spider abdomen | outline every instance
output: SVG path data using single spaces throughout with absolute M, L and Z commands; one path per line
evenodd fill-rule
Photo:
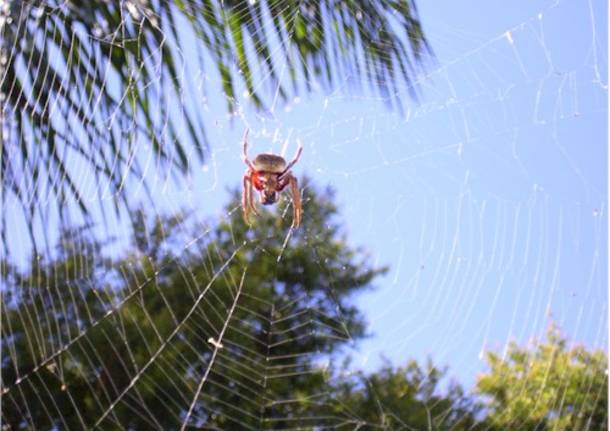
M 256 156 L 253 162 L 254 167 L 258 171 L 262 171 L 272 173 L 282 173 L 286 168 L 286 162 L 283 157 L 277 155 L 264 153 Z

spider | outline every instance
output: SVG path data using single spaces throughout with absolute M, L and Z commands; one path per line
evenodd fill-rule
M 294 158 L 288 165 L 282 156 L 265 153 L 257 155 L 253 162 L 249 160 L 247 154 L 249 129 L 246 129 L 243 139 L 243 159 L 248 167 L 243 178 L 243 193 L 242 204 L 244 219 L 248 225 L 250 212 L 258 215 L 253 198 L 253 187 L 260 192 L 260 200 L 263 205 L 271 205 L 277 202 L 280 193 L 289 185 L 293 204 L 293 227 L 299 227 L 302 209 L 298 182 L 289 170 L 298 160 L 303 149 L 300 145 Z

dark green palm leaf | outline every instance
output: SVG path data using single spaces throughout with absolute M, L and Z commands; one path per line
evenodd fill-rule
M 412 89 L 411 80 L 428 47 L 412 0 L 337 0 L 309 1 L 283 0 L 242 1 L 178 0 L 80 0 L 26 1 L 12 0 L 0 13 L 0 177 L 2 184 L 2 201 L 20 203 L 27 218 L 48 206 L 40 204 L 42 189 L 46 194 L 45 201 L 61 207 L 68 203 L 77 204 L 84 216 L 91 210 L 83 195 L 88 192 L 79 181 L 79 171 L 87 170 L 96 182 L 97 190 L 112 194 L 117 213 L 128 204 L 122 187 L 131 175 L 141 179 L 137 150 L 146 147 L 153 151 L 158 165 L 173 173 L 184 173 L 194 161 L 202 161 L 208 144 L 201 115 L 183 107 L 182 99 L 190 84 L 183 75 L 184 34 L 189 31 L 196 38 L 199 67 L 207 73 L 215 69 L 221 79 L 230 113 L 237 109 L 237 88 L 245 88 L 249 94 L 248 101 L 261 110 L 268 106 L 270 95 L 285 100 L 302 90 L 309 90 L 314 79 L 328 89 L 349 77 L 354 85 L 368 84 L 395 105 L 402 88 Z M 257 86 L 257 76 L 265 76 L 266 87 Z M 277 71 L 287 67 L 288 78 L 281 79 Z M 203 61 L 212 59 L 212 67 Z

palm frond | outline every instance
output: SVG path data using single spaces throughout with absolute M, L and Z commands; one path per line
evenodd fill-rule
M 130 203 L 123 187 L 130 177 L 142 178 L 141 158 L 135 156 L 140 150 L 153 151 L 156 165 L 168 172 L 185 173 L 193 161 L 202 161 L 209 145 L 200 113 L 183 108 L 188 86 L 185 76 L 185 31 L 196 36 L 199 67 L 209 73 L 207 58 L 221 78 L 229 112 L 237 110 L 239 88 L 247 89 L 249 102 L 264 110 L 272 96 L 284 101 L 297 93 L 310 90 L 314 81 L 329 89 L 348 78 L 356 87 L 367 83 L 392 104 L 400 104 L 398 95 L 405 87 L 415 94 L 411 80 L 429 49 L 413 0 L 249 0 L 212 1 L 208 0 L 64 0 L 30 1 L 11 0 L 0 3 L 0 172 L 2 202 L 12 201 L 20 203 L 26 217 L 32 218 L 56 204 L 58 211 L 68 203 L 76 204 L 85 217 L 91 210 L 91 190 L 111 198 L 118 213 Z M 282 68 L 288 69 L 287 77 L 279 78 Z M 261 87 L 259 76 L 264 76 L 265 87 Z

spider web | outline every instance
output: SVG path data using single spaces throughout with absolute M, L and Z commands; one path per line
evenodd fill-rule
M 483 23 L 471 15 L 473 26 L 450 24 L 451 12 L 439 13 L 423 3 L 420 13 L 438 61 L 417 77 L 421 102 L 406 104 L 402 113 L 386 109 L 387 100 L 366 90 L 352 95 L 351 75 L 331 94 L 323 95 L 315 81 L 299 83 L 314 88 L 313 96 L 296 97 L 287 105 L 274 98 L 264 115 L 238 103 L 238 111 L 227 115 L 221 96 L 203 92 L 221 83 L 190 60 L 194 53 L 181 52 L 183 90 L 175 111 L 200 109 L 213 143 L 207 162 L 182 181 L 172 182 L 170 169 L 157 166 L 145 147 L 136 146 L 133 155 L 145 161 L 139 181 L 133 181 L 128 192 L 138 200 L 145 195 L 144 183 L 154 190 L 155 204 L 150 211 L 169 215 L 185 208 L 230 223 L 230 215 L 220 210 L 227 197 L 225 186 L 234 186 L 243 173 L 239 142 L 244 127 L 251 129 L 251 155 L 268 150 L 290 157 L 299 142 L 304 146 L 303 158 L 294 169 L 335 187 L 350 240 L 373 251 L 373 260 L 392 268 L 376 290 L 360 295 L 356 301 L 366 315 L 372 337 L 359 343 L 348 353 L 355 358 L 352 368 L 373 371 L 381 365 L 381 354 L 397 365 L 412 357 L 422 361 L 429 354 L 437 363 L 449 363 L 457 378 L 469 386 L 483 368 L 482 353 L 488 349 L 503 350 L 510 342 L 542 338 L 551 317 L 574 339 L 596 349 L 607 345 L 607 237 L 606 140 L 607 93 L 604 6 L 596 3 L 559 1 L 496 12 L 507 17 Z M 356 428 L 365 424 L 355 411 L 327 417 L 297 408 L 302 400 L 270 388 L 270 382 L 320 372 L 327 378 L 336 378 L 332 363 L 321 351 L 299 351 L 289 328 L 310 324 L 312 337 L 334 337 L 348 342 L 352 340 L 339 307 L 333 315 L 307 305 L 305 317 L 299 304 L 314 303 L 313 298 L 252 298 L 248 291 L 249 263 L 229 272 L 253 238 L 228 250 L 213 247 L 219 242 L 205 227 L 193 238 L 185 223 L 173 260 L 158 265 L 151 256 L 144 280 L 136 268 L 83 261 L 75 271 L 86 285 L 106 271 L 104 288 L 71 291 L 69 299 L 59 291 L 42 294 L 31 285 L 12 279 L 3 290 L 5 308 L 11 287 L 37 304 L 20 314 L 30 348 L 30 358 L 20 358 L 11 347 L 14 328 L 2 323 L 2 363 L 9 362 L 19 371 L 16 381 L 2 381 L 2 408 L 20 412 L 25 428 L 49 427 L 48 418 L 61 418 L 54 428 L 68 428 L 61 412 L 68 406 L 81 414 L 95 412 L 96 422 L 79 424 L 84 428 L 125 428 L 122 415 L 127 411 L 158 429 L 160 416 L 175 418 L 176 428 L 203 427 L 210 418 L 224 417 L 228 428 L 280 427 Z M 7 202 L 10 242 L 17 254 L 28 255 L 22 247 L 26 235 L 17 203 Z M 182 281 L 191 287 L 188 298 L 171 297 L 160 281 L 167 267 L 182 267 Z M 76 366 L 96 405 L 82 405 L 63 376 Z M 131 227 L 110 215 L 103 232 L 117 238 L 110 252 L 122 252 Z M 265 354 L 250 350 L 242 339 L 252 333 L 254 320 L 267 326 L 270 341 L 259 346 Z M 90 201 L 112 200 L 76 160 L 75 177 L 90 186 Z M 188 272 L 188 260 L 198 249 L 210 263 L 205 282 Z M 134 340 L 126 338 L 126 327 L 138 320 L 126 312 L 134 302 L 149 323 Z M 151 304 L 158 302 L 174 323 L 171 328 L 156 328 Z M 331 406 L 336 402 L 324 391 L 304 395 L 312 404 Z M 123 379 L 96 384 L 112 366 L 119 370 Z M 75 323 L 57 319 L 59 309 L 75 310 Z M 147 393 L 157 393 L 161 412 L 143 401 Z M 38 424 L 29 410 L 42 405 L 46 415 Z M 286 232 L 277 262 L 291 245 L 291 231 Z M 254 81 L 260 89 L 269 85 L 269 76 L 256 76 Z M 87 310 L 88 294 L 95 295 L 98 310 Z M 133 357 L 132 351 L 145 344 L 147 357 Z M 76 238 L 71 247 L 81 251 L 90 246 Z M 126 2 L 126 10 L 136 13 L 139 2 Z M 165 394 L 170 386 L 183 396 L 177 399 Z M 405 85 L 394 98 L 405 98 L 410 89 Z M 116 292 L 115 287 L 128 279 L 130 288 Z M 566 18 L 581 24 L 565 29 Z M 20 362 L 36 364 L 32 369 L 21 369 Z M 186 313 L 176 313 L 186 301 Z M 195 335 L 195 346 L 185 334 Z M 53 395 L 60 386 L 62 399 Z M 46 228 L 40 220 L 39 235 Z

